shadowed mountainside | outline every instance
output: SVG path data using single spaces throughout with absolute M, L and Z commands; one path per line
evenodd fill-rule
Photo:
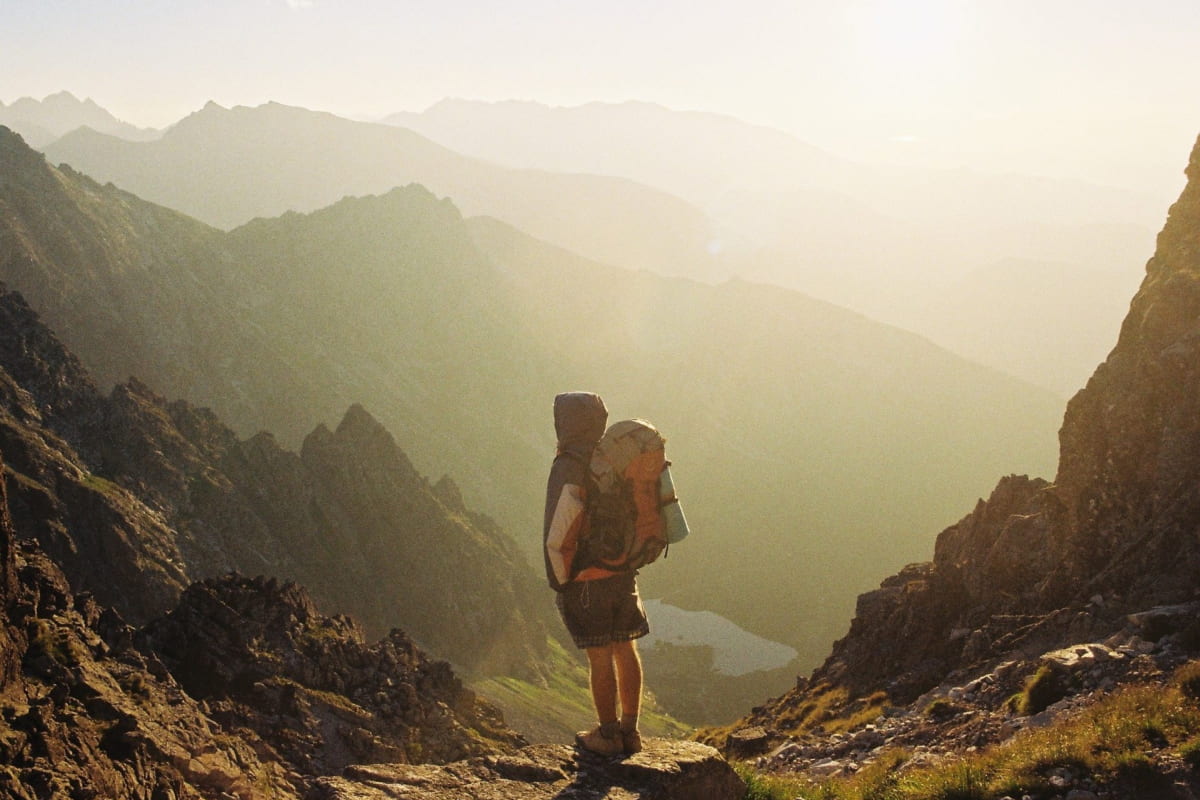
M 231 576 L 190 587 L 175 610 L 139 632 L 87 593 L 75 593 L 56 563 L 10 521 L 4 482 L 0 482 L 0 737 L 0 796 L 17 800 L 66 796 L 304 798 L 322 776 L 340 775 L 346 765 L 363 761 L 438 762 L 479 754 L 511 751 L 521 740 L 504 726 L 495 710 L 466 691 L 444 662 L 430 662 L 399 630 L 370 646 L 352 621 L 318 615 L 304 591 L 293 585 Z
M 468 511 L 449 477 L 432 486 L 419 475 L 385 429 L 359 406 L 352 406 L 334 432 L 321 425 L 306 438 L 300 454 L 286 451 L 266 432 L 241 441 L 211 412 L 180 401 L 169 403 L 135 380 L 119 385 L 106 398 L 97 391 L 81 365 L 36 318 L 17 294 L 0 290 L 0 319 L 6 332 L 0 344 L 0 446 L 7 459 L 15 520 L 61 565 L 74 584 L 138 623 L 165 612 L 188 582 L 234 570 L 304 581 L 328 609 L 353 613 L 375 637 L 401 625 L 426 647 L 473 673 L 535 677 L 546 661 L 547 614 L 541 589 L 512 542 L 490 519 Z

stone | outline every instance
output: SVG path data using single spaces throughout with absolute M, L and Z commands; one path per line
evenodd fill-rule
M 821 777 L 830 777 L 842 773 L 845 768 L 845 764 L 839 760 L 833 759 L 829 759 L 812 765 L 808 768 L 807 772 L 813 775 Z
M 729 735 L 726 740 L 726 750 L 731 756 L 739 758 L 748 758 L 765 753 L 770 746 L 770 736 L 767 730 L 761 726 L 753 726 L 736 730 Z
M 375 765 L 348 767 L 341 776 L 317 779 L 313 800 L 381 800 L 400 797 L 410 800 L 550 800 L 555 797 L 583 800 L 741 800 L 747 787 L 715 749 L 698 743 L 648 738 L 641 753 L 619 759 L 601 758 L 564 745 L 531 745 L 510 756 L 476 758 L 441 766 Z
M 1059 666 L 1071 672 L 1110 661 L 1122 660 L 1126 658 L 1125 654 L 1099 642 L 1075 645 L 1046 653 L 1041 658 L 1041 662 Z

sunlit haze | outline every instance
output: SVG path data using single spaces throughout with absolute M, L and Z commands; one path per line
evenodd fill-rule
M 227 107 L 277 101 L 359 118 L 377 118 L 399 111 L 419 111 L 447 96 L 486 100 L 527 99 L 555 105 L 642 100 L 680 109 L 720 112 L 781 129 L 833 152 L 864 160 L 1078 177 L 1135 189 L 1182 183 L 1178 168 L 1200 126 L 1200 5 L 1188 0 L 1156 0 L 1135 4 L 1110 0 L 922 0 L 827 3 L 756 0 L 747 3 L 637 2 L 398 3 L 375 0 L 220 0 L 214 2 L 5 2 L 0 5 L 0 102 L 66 90 L 95 101 L 129 123 L 165 127 L 211 100 Z

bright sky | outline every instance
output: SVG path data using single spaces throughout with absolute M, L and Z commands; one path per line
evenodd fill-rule
M 1178 174 L 1200 129 L 1200 2 L 1189 0 L 751 0 L 706 3 L 695 0 L 509 0 L 489 3 L 447 0 L 0 0 L 0 102 L 68 90 L 137 125 L 163 127 L 212 100 L 227 106 L 277 101 L 363 118 L 423 109 L 447 95 L 482 100 L 529 99 L 556 105 L 636 99 L 657 102 L 672 108 L 720 112 L 779 128 L 826 149 L 864 159 L 1075 175 L 1126 185 Z

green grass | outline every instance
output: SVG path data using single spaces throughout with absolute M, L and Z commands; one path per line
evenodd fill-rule
M 1099 785 L 1152 786 L 1159 778 L 1152 754 L 1156 750 L 1176 753 L 1195 768 L 1200 762 L 1200 701 L 1191 694 L 1191 677 L 1200 674 L 1200 661 L 1183 667 L 1170 684 L 1122 688 L 1079 715 L 1050 728 L 1025 731 L 1001 746 L 953 760 L 945 765 L 898 773 L 897 768 L 908 756 L 895 750 L 854 776 L 819 782 L 760 774 L 744 763 L 736 768 L 750 787 L 746 800 L 996 800 L 1001 797 L 1052 792 L 1047 776 L 1054 767 L 1067 767 L 1076 776 L 1089 777 Z
M 82 484 L 86 487 L 94 491 L 107 495 L 119 494 L 122 491 L 118 485 L 107 479 L 89 472 L 82 480 Z
M 85 647 L 73 637 L 68 629 L 58 627 L 43 619 L 36 619 L 25 657 L 30 658 L 46 657 L 63 667 L 70 668 L 76 667 L 83 661 L 87 654 Z
M 1180 668 L 1174 676 L 1174 681 L 1184 695 L 1193 700 L 1200 701 L 1200 661 L 1193 661 Z
M 595 723 L 586 667 L 583 662 L 564 649 L 556 640 L 550 638 L 549 679 L 545 686 L 510 677 L 497 677 L 475 682 L 471 687 L 478 694 L 500 707 L 508 725 L 520 731 L 533 741 L 552 742 L 571 742 L 575 732 L 589 728 Z M 644 736 L 686 738 L 691 729 L 671 717 L 658 708 L 652 694 L 644 692 L 640 729 Z
M 1048 665 L 1043 665 L 1025 681 L 1023 691 L 1010 699 L 1010 707 L 1018 713 L 1025 716 L 1039 713 L 1067 695 L 1067 678 L 1058 670 Z

